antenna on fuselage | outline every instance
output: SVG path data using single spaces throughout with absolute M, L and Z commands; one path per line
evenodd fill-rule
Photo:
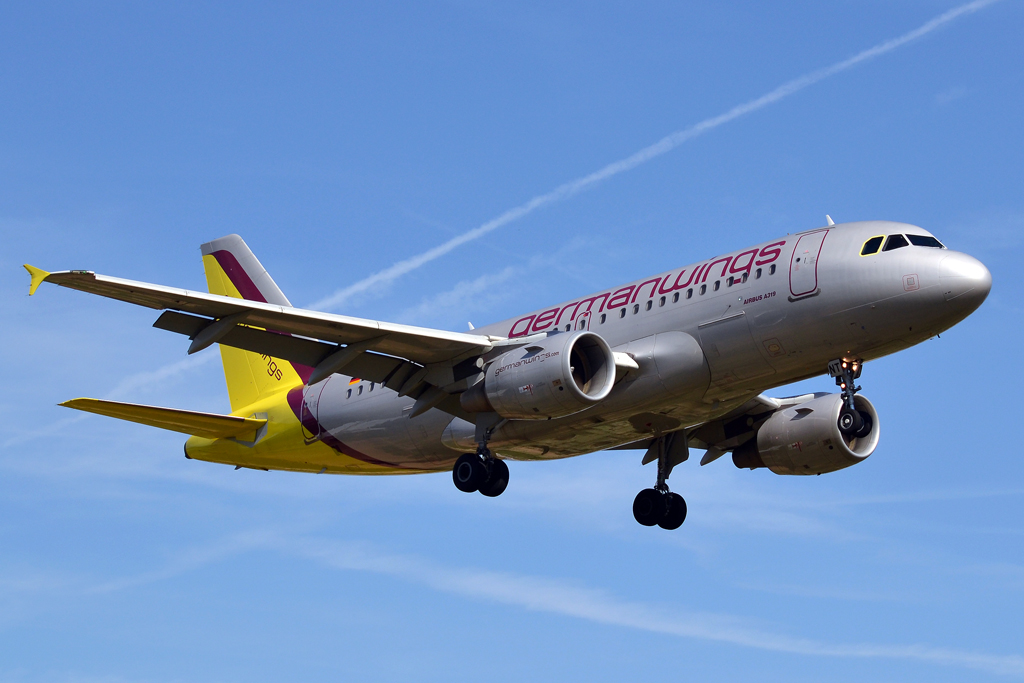
M 468 327 L 470 331 L 476 330 L 475 329 L 474 325 L 470 322 L 468 322 Z
M 831 217 L 827 214 L 826 215 L 827 225 L 830 226 L 834 226 L 835 224 Z

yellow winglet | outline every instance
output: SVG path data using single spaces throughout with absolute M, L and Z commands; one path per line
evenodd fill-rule
M 38 287 L 51 273 L 35 267 L 28 264 L 24 264 L 24 268 L 28 271 L 31 277 L 29 296 L 33 295 Z

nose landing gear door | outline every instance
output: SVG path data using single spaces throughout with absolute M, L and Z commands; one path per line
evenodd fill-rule
M 790 301 L 814 295 L 819 292 L 817 276 L 819 257 L 828 229 L 802 235 L 798 240 L 791 257 L 790 276 Z

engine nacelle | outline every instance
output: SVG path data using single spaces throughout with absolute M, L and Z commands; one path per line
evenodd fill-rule
M 835 471 L 861 462 L 875 450 L 879 440 L 879 418 L 870 401 L 858 394 L 854 397 L 856 409 L 871 423 L 865 426 L 867 434 L 859 438 L 843 434 L 838 427 L 838 418 L 844 404 L 840 394 L 830 394 L 777 411 L 758 429 L 756 437 L 734 451 L 733 460 L 737 467 L 754 469 L 765 466 L 776 474 L 799 475 L 812 475 Z
M 613 352 L 602 337 L 590 331 L 578 331 L 571 333 L 558 333 L 503 354 L 488 365 L 484 379 L 462 394 L 461 407 L 470 412 L 495 412 L 507 419 L 548 419 L 566 416 L 581 411 L 606 397 L 613 387 L 616 373 Z

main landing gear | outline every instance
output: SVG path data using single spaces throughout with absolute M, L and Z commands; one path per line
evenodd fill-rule
M 674 466 L 687 458 L 688 452 L 685 433 L 676 433 L 658 437 L 649 449 L 649 456 L 656 455 L 658 468 L 657 482 L 654 488 L 644 489 L 635 497 L 633 505 L 633 513 L 637 522 L 645 526 L 659 526 L 664 529 L 671 530 L 679 528 L 686 518 L 687 508 L 684 497 L 670 491 L 666 482 Z M 651 462 L 646 457 L 644 462 Z
M 457 459 L 453 468 L 453 480 L 456 487 L 463 492 L 470 493 L 477 491 L 488 497 L 496 497 L 505 491 L 509 480 L 509 471 L 507 465 L 501 460 L 493 455 L 487 447 L 487 443 L 492 433 L 502 423 L 498 422 L 489 426 L 484 423 L 478 423 L 477 430 L 478 448 L 476 453 L 465 453 Z
M 830 361 L 828 368 L 830 376 L 834 377 L 836 384 L 841 390 L 844 405 L 840 412 L 838 419 L 838 427 L 841 433 L 851 438 L 863 438 L 871 432 L 872 424 L 870 416 L 864 411 L 857 410 L 854 396 L 862 388 L 854 383 L 862 374 L 862 362 L 858 360 L 849 361 L 841 359 Z
M 501 494 L 507 488 L 509 477 L 509 471 L 507 465 L 501 460 L 493 456 L 489 450 L 483 448 L 481 452 L 464 454 L 458 458 L 453 468 L 453 480 L 456 487 L 460 490 L 467 493 L 478 491 L 483 495 L 489 497 L 495 497 Z

